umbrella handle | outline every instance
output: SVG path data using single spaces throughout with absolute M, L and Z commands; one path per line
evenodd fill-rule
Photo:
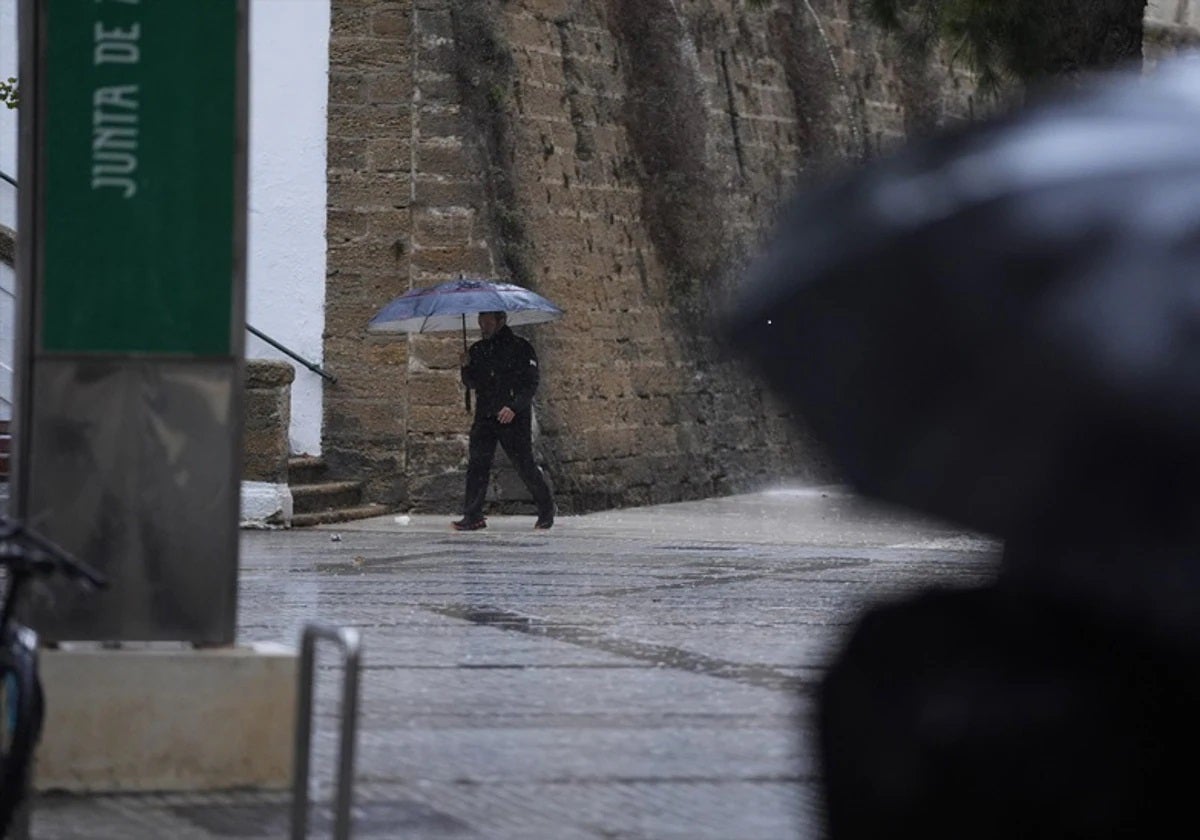
M 465 405 L 466 411 L 469 415 L 472 409 L 471 402 L 471 390 L 468 385 L 465 390 Z M 464 352 L 468 351 L 465 318 L 465 312 L 462 316 L 462 331 Z

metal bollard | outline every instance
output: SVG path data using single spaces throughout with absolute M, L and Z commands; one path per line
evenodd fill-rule
M 293 779 L 292 840 L 306 840 L 308 829 L 309 798 L 308 794 L 310 762 L 316 639 L 322 638 L 339 644 L 343 652 L 343 684 L 337 790 L 334 829 L 334 840 L 350 840 L 351 815 L 354 774 L 354 752 L 357 723 L 358 690 L 360 661 L 360 636 L 356 630 L 311 623 L 305 626 L 302 637 Z

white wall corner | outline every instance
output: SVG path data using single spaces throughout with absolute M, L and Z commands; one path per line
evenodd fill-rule
M 317 365 L 323 362 L 326 256 L 328 58 L 331 23 L 331 0 L 252 0 L 250 32 L 251 49 L 247 283 L 247 323 Z M 292 454 L 320 455 L 325 381 L 298 363 L 291 391 L 289 442 Z M 246 336 L 246 358 L 292 360 L 253 335 Z
M 264 482 L 242 481 L 241 486 L 241 527 L 269 529 L 290 527 L 293 514 L 293 498 L 288 485 Z

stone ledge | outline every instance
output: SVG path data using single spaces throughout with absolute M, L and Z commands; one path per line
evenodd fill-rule
M 290 363 L 275 360 L 247 359 L 245 369 L 245 387 L 250 388 L 268 388 L 281 387 L 291 384 L 295 377 L 295 370 Z
M 291 784 L 296 696 L 297 654 L 280 644 L 214 649 L 66 649 L 41 651 L 41 671 L 46 697 L 46 719 L 35 767 L 35 789 L 77 792 L 126 791 L 211 791 L 237 788 L 284 789 Z

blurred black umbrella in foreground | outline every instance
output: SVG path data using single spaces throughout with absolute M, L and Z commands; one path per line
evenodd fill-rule
M 1147 507 L 1147 485 L 1169 486 L 1176 511 L 1146 511 L 1151 518 L 1190 514 L 1200 491 L 1200 282 L 1200 61 L 1162 66 L 1154 77 L 1116 76 L 1075 97 L 1035 105 L 1007 117 L 912 146 L 794 202 L 727 324 L 733 342 L 822 437 L 852 483 L 870 494 L 1005 537 L 1026 533 L 1045 518 L 1078 511 Z
M 973 590 L 926 592 L 866 611 L 828 668 L 818 696 L 819 744 L 831 838 L 1101 838 L 1166 836 L 1194 810 L 1187 767 L 1200 745 L 1200 440 L 1200 61 L 1161 67 L 1154 77 L 1116 76 L 1075 95 L 916 145 L 796 201 L 727 322 L 727 334 L 820 436 L 852 482 L 862 492 L 1005 537 L 1005 570 L 996 583 Z

